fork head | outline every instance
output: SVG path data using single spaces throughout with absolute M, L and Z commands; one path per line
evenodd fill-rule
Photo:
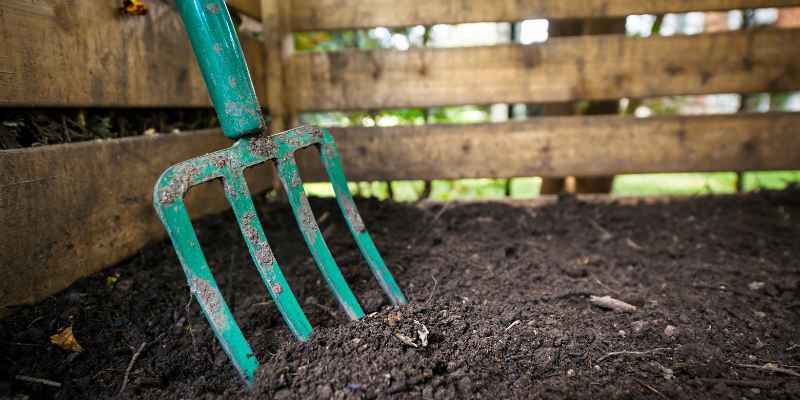
M 167 169 L 157 181 L 154 191 L 154 206 L 170 237 L 191 289 L 220 344 L 247 383 L 252 383 L 258 362 L 226 303 L 209 267 L 193 228 L 183 198 L 191 187 L 218 179 L 222 181 L 225 195 L 232 208 L 252 259 L 263 282 L 291 331 L 300 340 L 308 340 L 312 332 L 312 328 L 290 288 L 274 256 L 256 211 L 244 175 L 245 169 L 267 161 L 274 163 L 303 237 L 320 271 L 347 315 L 354 321 L 363 317 L 364 312 L 344 279 L 323 238 L 308 201 L 294 156 L 297 150 L 312 146 L 317 148 L 347 225 L 379 284 L 394 305 L 407 304 L 406 299 L 374 244 L 357 209 L 347 184 L 336 145 L 328 130 L 310 127 L 301 127 L 271 136 L 243 137 L 229 148 L 179 163 Z

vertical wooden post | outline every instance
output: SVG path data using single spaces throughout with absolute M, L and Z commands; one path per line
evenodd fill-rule
M 291 91 L 287 90 L 287 83 L 288 75 L 286 66 L 288 58 L 294 50 L 294 45 L 289 21 L 290 5 L 288 1 L 274 0 L 261 0 L 262 31 L 264 36 L 267 96 L 266 103 L 271 116 L 270 129 L 272 134 L 289 129 L 297 124 L 296 112 L 290 95 Z M 277 171 L 273 171 L 273 177 L 272 188 L 282 197 L 283 192 Z
M 266 59 L 265 63 L 267 72 L 266 87 L 267 98 L 266 102 L 272 118 L 272 132 L 278 132 L 288 129 L 291 121 L 293 112 L 292 102 L 286 87 L 288 75 L 286 65 L 287 59 L 294 50 L 293 42 L 289 25 L 289 5 L 288 1 L 272 0 L 261 0 L 262 21 Z
M 625 34 L 625 17 L 620 18 L 604 18 L 580 20 L 550 21 L 550 36 L 564 36 L 610 34 Z M 601 177 L 575 177 L 574 182 L 574 189 L 568 190 L 580 193 L 609 193 L 612 187 L 614 176 L 603 176 Z M 586 115 L 614 114 L 619 113 L 619 101 L 615 100 L 590 102 L 582 113 Z M 545 178 L 542 183 L 541 194 L 555 194 L 567 189 L 570 180 L 563 178 Z M 569 115 L 577 112 L 575 103 L 570 103 L 549 104 L 544 106 L 543 111 L 544 115 Z

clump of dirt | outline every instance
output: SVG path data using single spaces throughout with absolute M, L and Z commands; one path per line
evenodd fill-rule
M 212 108 L 197 108 L 195 109 L 0 109 L 0 150 L 55 144 L 143 135 L 147 132 L 171 133 L 176 130 L 183 131 L 218 127 L 218 120 Z
M 800 192 L 790 191 L 665 201 L 629 202 L 584 201 L 569 197 L 544 205 L 516 202 L 398 204 L 360 200 L 358 204 L 368 228 L 412 304 L 389 307 L 359 253 L 333 200 L 312 198 L 312 205 L 338 264 L 369 315 L 360 322 L 348 322 L 323 283 L 285 204 L 258 201 L 258 208 L 277 259 L 316 330 L 308 343 L 294 341 L 268 297 L 246 252 L 240 233 L 229 215 L 205 219 L 196 227 L 223 293 L 261 363 L 253 389 L 245 390 L 190 297 L 182 272 L 168 243 L 155 244 L 116 268 L 78 282 L 66 292 L 18 312 L 0 324 L 1 356 L 8 369 L 0 375 L 0 395 L 61 398 L 116 397 L 127 372 L 129 381 L 122 395 L 133 398 L 489 398 L 751 398 L 796 398 L 800 393 L 800 341 L 795 333 L 800 321 L 800 243 Z M 50 334 L 71 325 L 84 352 L 70 353 L 48 343 Z M 637 307 L 633 312 L 609 311 L 590 304 L 589 295 L 607 295 Z M 45 378 L 61 384 L 60 388 L 21 380 L 18 376 Z M 131 357 L 142 347 L 134 364 Z

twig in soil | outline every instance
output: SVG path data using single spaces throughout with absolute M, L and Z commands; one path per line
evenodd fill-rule
M 34 347 L 43 347 L 46 345 L 30 343 L 12 342 L 4 341 L 0 341 L 0 343 L 7 345 L 19 346 Z
M 700 381 L 703 382 L 715 384 L 720 383 L 725 384 L 730 386 L 749 387 L 753 387 L 767 389 L 773 388 L 777 386 L 782 382 L 778 381 L 756 380 L 743 380 L 729 379 L 707 378 L 699 378 Z
M 581 291 L 570 291 L 551 296 L 547 296 L 547 295 L 536 298 L 531 299 L 532 302 L 545 302 L 564 299 L 574 297 L 580 297 L 591 296 L 593 292 Z
M 61 383 L 46 379 L 27 376 L 25 375 L 16 375 L 15 378 L 17 380 L 32 383 L 37 383 L 53 387 L 59 388 L 63 385 Z
M 185 307 L 186 315 L 187 326 L 189 331 L 192 342 L 192 348 L 194 353 L 198 352 L 197 351 L 196 341 L 191 321 L 190 308 L 191 304 L 193 300 L 193 295 L 190 290 L 189 295 L 189 299 Z
M 593 219 L 589 219 L 590 224 L 597 230 L 601 233 L 600 241 L 605 242 L 613 238 L 614 235 L 600 225 L 595 221 Z
M 510 324 L 510 325 L 505 328 L 505 331 L 507 331 L 509 330 L 520 323 L 522 322 L 519 320 L 515 320 L 515 321 Z
M 428 224 L 427 224 L 423 233 L 415 236 L 415 237 L 409 245 L 409 248 L 414 248 L 419 240 L 427 237 L 429 232 L 431 232 L 433 226 L 444 213 L 450 209 L 454 202 L 448 202 L 437 212 Z
M 436 290 L 438 283 L 438 282 L 434 276 L 432 276 L 433 282 L 434 280 L 434 285 L 428 298 L 425 303 L 425 305 L 428 305 L 431 301 Z
M 613 298 L 609 296 L 590 296 L 589 302 L 594 305 L 598 306 L 602 308 L 609 309 L 616 311 L 625 312 L 633 312 L 639 309 L 635 306 L 617 299 Z
M 716 290 L 724 292 L 727 292 L 740 295 L 746 297 L 753 298 L 757 297 L 749 293 L 730 288 L 727 284 L 721 284 L 717 286 L 699 284 L 701 285 L 693 285 L 693 288 L 700 289 Z
M 635 250 L 640 251 L 644 249 L 644 248 L 635 242 L 630 238 L 626 238 L 626 243 L 627 245 Z
M 315 298 L 311 297 L 305 301 L 309 304 L 313 305 L 324 311 L 330 315 L 334 320 L 338 320 L 340 318 L 339 317 L 335 311 L 329 307 L 319 303 Z
M 149 342 L 143 342 L 139 347 L 132 357 L 126 369 L 122 385 L 118 393 L 118 396 L 123 393 L 128 383 L 130 373 L 136 361 L 148 343 Z
M 637 380 L 638 383 L 649 390 L 663 398 L 667 398 L 666 396 L 650 385 L 643 382 Z
M 637 355 L 637 356 L 650 354 L 659 352 L 664 351 L 674 351 L 674 348 L 654 348 L 654 349 L 643 351 L 620 351 L 608 353 L 601 357 L 596 360 L 597 363 L 601 362 L 608 358 L 617 356 L 622 355 Z
M 749 364 L 734 364 L 739 367 L 748 368 L 759 369 L 771 372 L 780 373 L 796 377 L 800 377 L 800 373 L 787 368 L 783 368 L 774 363 L 768 363 L 763 365 Z

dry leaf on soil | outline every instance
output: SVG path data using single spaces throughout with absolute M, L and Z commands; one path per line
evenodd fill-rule
M 84 350 L 81 346 L 77 341 L 73 333 L 73 327 L 70 325 L 60 331 L 56 334 L 52 335 L 50 339 L 52 343 L 65 350 L 75 352 L 81 352 Z

